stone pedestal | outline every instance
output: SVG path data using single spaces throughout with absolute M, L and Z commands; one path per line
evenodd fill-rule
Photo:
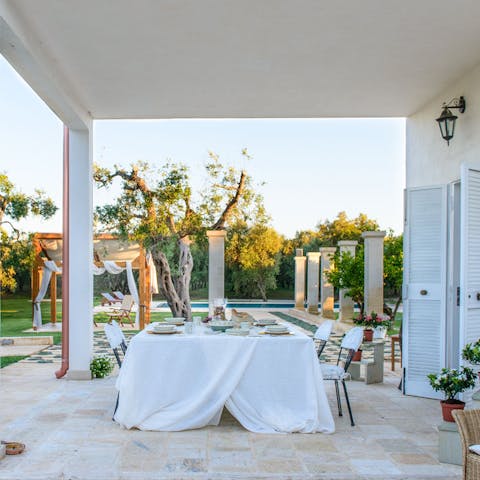
M 307 294 L 308 312 L 314 314 L 318 314 L 319 288 L 319 274 L 320 252 L 308 252 L 307 255 Z
M 365 313 L 369 314 L 373 311 L 379 314 L 383 314 L 383 305 L 384 301 L 383 292 L 384 287 L 383 276 L 384 271 L 383 266 L 383 244 L 385 235 L 385 231 L 373 231 L 371 232 L 363 232 L 362 236 L 364 239 L 364 255 L 365 259 L 364 270 L 364 293 Z
M 339 294 L 339 320 L 343 322 L 351 323 L 354 315 L 354 302 L 351 297 L 345 295 L 346 289 L 340 289 Z M 338 244 L 340 254 L 345 253 L 349 253 L 353 257 L 355 256 L 355 252 L 358 241 L 352 241 L 348 240 L 346 241 L 339 241 Z
M 331 264 L 331 260 L 336 250 L 336 247 L 321 247 L 320 250 L 321 257 L 320 274 L 320 287 L 321 309 L 321 314 L 323 318 L 335 319 L 334 310 L 334 290 L 333 286 L 326 277 L 326 272 L 330 271 Z
M 443 421 L 438 425 L 439 437 L 439 460 L 440 462 L 458 465 L 462 465 L 463 461 L 463 453 L 457 424 L 454 422 L 447 422 Z
M 362 360 L 358 362 L 356 361 L 350 363 L 349 371 L 352 380 L 364 380 L 366 384 L 383 383 L 384 373 L 384 340 L 376 340 L 372 342 L 364 342 L 361 347 L 364 353 L 373 348 L 373 359 Z
M 303 254 L 303 249 L 296 249 L 295 264 L 295 308 L 298 309 L 304 310 L 305 298 L 305 286 L 306 264 L 306 258 Z
M 224 298 L 224 255 L 226 230 L 214 230 L 212 231 L 207 231 L 207 235 L 209 243 L 209 257 L 208 280 L 209 315 L 212 315 L 213 311 L 213 301 L 217 298 Z

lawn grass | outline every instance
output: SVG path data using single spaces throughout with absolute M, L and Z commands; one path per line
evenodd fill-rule
M 25 358 L 27 358 L 27 356 L 11 356 L 7 357 L 0 357 L 0 369 L 17 362 L 22 360 Z
M 32 304 L 30 298 L 20 297 L 7 297 L 1 299 L 0 306 L 0 336 L 30 336 L 34 335 L 47 336 L 52 336 L 55 344 L 61 343 L 61 332 L 54 332 L 24 333 L 23 331 L 32 327 Z M 39 305 L 41 306 L 42 316 L 44 323 L 50 321 L 50 302 L 43 302 Z M 62 316 L 61 309 L 61 302 L 57 302 L 57 321 L 61 321 Z

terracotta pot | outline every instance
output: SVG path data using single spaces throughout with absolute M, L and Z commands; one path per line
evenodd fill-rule
M 456 409 L 461 409 L 463 410 L 465 406 L 465 403 L 461 401 L 457 400 L 449 400 L 451 401 L 442 400 L 441 402 L 440 400 L 442 411 L 442 416 L 444 421 L 449 422 L 453 422 L 455 421 L 452 415 L 452 411 Z
M 352 359 L 352 361 L 361 361 L 362 355 L 362 349 L 361 351 L 360 349 L 356 351 Z
M 364 341 L 369 342 L 371 342 L 373 339 L 373 330 L 369 329 L 365 329 L 363 333 L 363 335 Z

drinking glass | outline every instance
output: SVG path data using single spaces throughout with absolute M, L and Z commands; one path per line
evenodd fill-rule
M 185 334 L 189 335 L 193 333 L 193 322 L 189 321 L 186 321 L 184 324 L 184 330 Z

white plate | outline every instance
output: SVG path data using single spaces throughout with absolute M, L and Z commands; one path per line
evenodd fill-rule
M 255 324 L 259 326 L 264 326 L 275 325 L 277 324 L 276 320 L 270 319 L 263 319 L 259 320 L 257 320 L 256 319 Z
M 229 335 L 240 336 L 248 336 L 249 334 L 249 330 L 243 329 L 230 328 L 232 329 L 226 329 L 225 333 Z
M 156 333 L 170 332 L 175 331 L 177 330 L 175 326 L 176 325 L 157 325 L 153 327 L 152 331 L 153 331 Z
M 185 317 L 168 317 L 163 320 L 165 321 L 161 323 L 179 326 L 184 325 L 185 319 Z
M 272 325 L 270 326 L 266 326 L 265 331 L 268 333 L 285 333 L 289 332 L 289 330 L 286 326 L 280 325 Z

